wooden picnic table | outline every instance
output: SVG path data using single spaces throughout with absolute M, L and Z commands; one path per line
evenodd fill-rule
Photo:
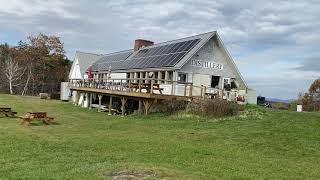
M 16 117 L 14 116 L 18 113 L 13 111 L 11 111 L 13 110 L 9 107 L 0 107 L 0 114 L 5 116 L 6 117 Z
M 136 91 L 140 91 L 140 93 L 142 89 L 146 89 L 147 93 L 150 93 L 152 88 L 153 92 L 154 90 L 158 90 L 160 93 L 161 95 L 162 93 L 163 88 L 160 88 L 160 84 L 158 83 L 130 83 L 129 88 L 130 89 L 134 89 Z M 151 87 L 152 86 L 154 87 Z
M 22 118 L 22 120 L 21 124 L 27 126 L 29 126 L 31 122 L 35 120 L 39 120 L 43 122 L 43 123 L 47 125 L 51 124 L 51 122 L 52 122 L 54 118 L 50 117 L 48 117 L 46 112 L 26 112 L 28 113 L 24 116 L 19 117 L 21 120 Z

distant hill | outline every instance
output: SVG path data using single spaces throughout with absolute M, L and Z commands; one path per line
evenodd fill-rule
M 266 98 L 267 103 L 268 102 L 272 102 L 277 103 L 277 102 L 289 104 L 293 101 L 294 101 L 294 99 L 286 100 L 275 98 Z

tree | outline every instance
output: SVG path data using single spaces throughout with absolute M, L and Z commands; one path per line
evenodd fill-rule
M 6 44 L 0 46 L 0 66 L 3 69 L 7 69 L 7 71 L 0 71 L 0 81 L 7 83 L 0 83 L 0 90 L 12 93 L 18 93 L 24 95 L 36 95 L 43 91 L 52 94 L 58 94 L 60 90 L 60 81 L 66 81 L 68 77 L 68 73 L 72 63 L 66 57 L 63 45 L 59 37 L 40 34 L 36 36 L 29 36 L 26 42 L 22 41 L 19 41 L 17 46 L 10 47 Z M 7 77 L 11 73 L 11 79 L 16 80 L 10 84 Z M 12 78 L 12 73 L 15 72 L 15 78 Z
M 19 65 L 19 63 L 13 59 L 13 58 L 9 56 L 7 60 L 5 61 L 4 66 L 4 74 L 6 78 L 9 85 L 9 90 L 10 94 L 13 94 L 13 87 L 19 86 L 20 85 L 19 81 L 20 81 L 22 76 L 23 76 L 25 69 Z
M 320 79 L 316 79 L 311 85 L 309 89 L 309 92 L 304 94 L 304 96 L 300 96 L 299 101 L 303 106 L 303 109 L 306 111 L 320 111 Z

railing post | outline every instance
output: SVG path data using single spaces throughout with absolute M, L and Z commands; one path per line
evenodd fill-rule
M 151 81 L 150 79 L 151 83 L 150 93 L 153 94 L 153 87 L 154 83 L 152 79 Z
M 204 86 L 204 90 L 203 99 L 205 99 L 206 90 L 206 86 Z
M 185 97 L 187 93 L 187 91 L 186 93 L 187 89 L 187 83 L 185 83 L 184 94 Z
M 173 91 L 174 89 L 174 81 L 170 81 L 172 82 L 171 85 L 172 83 L 171 91 L 171 95 L 175 94 L 174 93 Z M 165 83 L 167 83 L 166 81 Z
M 189 97 L 192 97 L 193 85 L 193 83 L 190 84 Z
M 139 83 L 138 84 L 139 91 L 141 94 L 141 80 L 138 80 Z

